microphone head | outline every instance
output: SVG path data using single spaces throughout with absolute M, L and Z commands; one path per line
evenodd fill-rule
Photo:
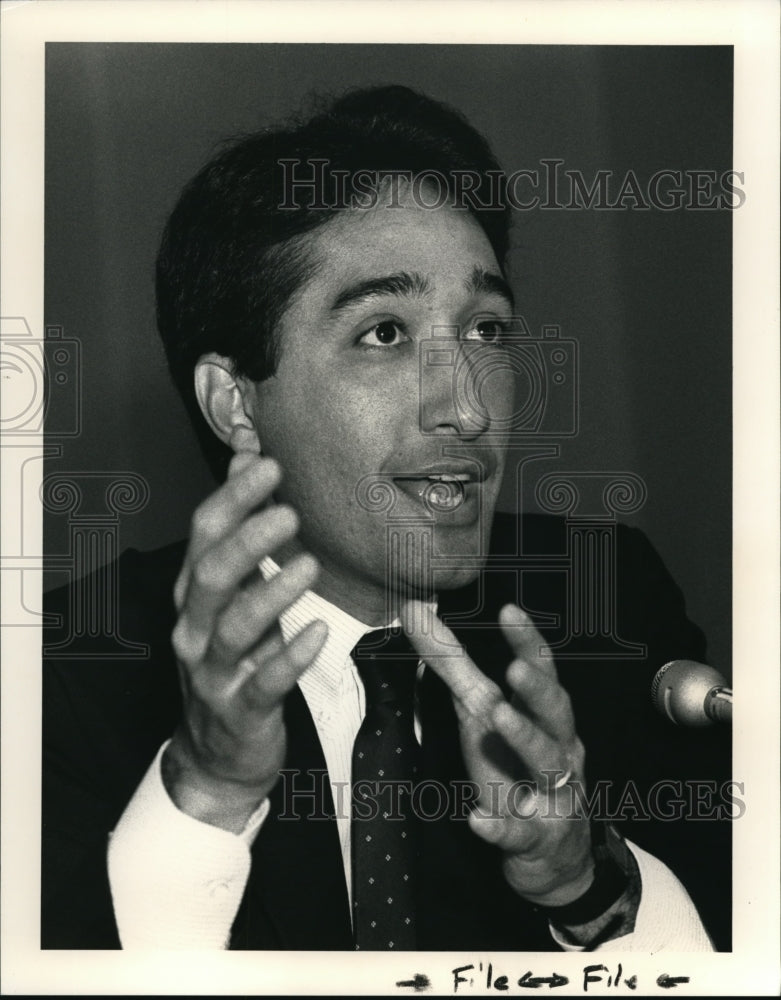
M 675 724 L 698 727 L 711 725 L 713 720 L 706 711 L 706 700 L 712 689 L 726 686 L 725 678 L 712 667 L 689 660 L 673 660 L 660 668 L 653 680 L 651 694 L 654 705 Z

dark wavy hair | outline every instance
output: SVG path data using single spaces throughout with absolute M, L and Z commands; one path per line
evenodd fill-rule
M 471 194 L 466 206 L 484 230 L 501 264 L 508 249 L 509 211 L 494 182 L 504 176 L 486 140 L 456 110 L 403 86 L 383 86 L 349 92 L 329 106 L 320 106 L 309 120 L 296 120 L 281 128 L 265 130 L 229 140 L 186 186 L 165 227 L 156 267 L 157 321 L 172 377 L 182 397 L 215 477 L 223 480 L 231 452 L 210 430 L 199 409 L 193 386 L 193 372 L 199 357 L 213 351 L 232 360 L 236 374 L 258 382 L 274 374 L 279 356 L 277 327 L 292 297 L 315 265 L 305 235 L 324 224 L 349 203 L 362 194 L 354 180 L 359 171 L 371 171 L 383 177 L 402 170 L 416 177 L 434 171 L 452 194 L 457 173 L 473 175 Z M 295 192 L 295 207 L 291 207 L 290 177 L 293 163 L 298 176 L 308 176 L 313 161 L 328 161 L 321 188 Z

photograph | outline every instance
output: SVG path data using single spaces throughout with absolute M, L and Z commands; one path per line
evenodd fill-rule
M 369 3 L 371 33 L 353 3 L 171 3 L 143 4 L 150 17 L 137 29 L 122 2 L 87 27 L 91 3 L 3 5 L 4 28 L 36 5 L 35 158 L 3 155 L 3 213 L 22 218 L 13 194 L 30 182 L 28 295 L 5 292 L 19 265 L 3 252 L 4 485 L 3 552 L 4 792 L 21 821 L 3 820 L 6 859 L 24 839 L 26 864 L 4 876 L 4 895 L 24 900 L 8 992 L 144 991 L 244 992 L 481 994 L 546 987 L 564 994 L 750 991 L 778 979 L 778 772 L 777 517 L 778 449 L 746 458 L 746 436 L 777 443 L 777 338 L 777 245 L 754 266 L 744 230 L 762 192 L 778 193 L 746 154 L 746 53 L 725 30 L 693 31 L 680 10 L 680 31 L 607 30 L 621 4 L 584 2 L 568 27 L 549 27 L 572 4 L 454 3 L 447 32 L 435 15 L 449 5 Z M 22 705 L 33 719 L 26 781 L 10 754 Z M 765 357 L 767 385 L 746 397 L 746 367 Z M 27 138 L 17 99 L 3 106 L 4 126 Z M 767 29 L 775 21 L 748 3 L 744 25 Z M 754 335 L 745 329 L 746 297 L 761 316 Z M 548 30 L 523 30 L 524 13 Z

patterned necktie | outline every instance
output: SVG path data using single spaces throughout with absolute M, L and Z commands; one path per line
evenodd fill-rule
M 351 653 L 365 687 L 366 714 L 354 744 L 352 764 L 353 789 L 352 824 L 353 926 L 357 950 L 415 950 L 415 910 L 416 826 L 410 805 L 410 791 L 417 774 L 419 749 L 414 730 L 414 685 L 419 658 L 404 635 L 385 629 L 367 634 Z

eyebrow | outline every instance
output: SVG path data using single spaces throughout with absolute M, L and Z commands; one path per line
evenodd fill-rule
M 341 290 L 334 301 L 330 310 L 332 314 L 336 314 L 354 305 L 375 297 L 390 295 L 409 297 L 423 297 L 431 293 L 432 287 L 428 279 L 417 272 L 400 272 L 364 280 L 348 286 Z M 502 276 L 488 271 L 476 264 L 469 279 L 465 281 L 466 290 L 471 294 L 492 294 L 503 298 L 513 310 L 514 297 L 510 287 Z
M 470 279 L 465 283 L 467 289 L 470 293 L 477 294 L 483 293 L 496 295 L 505 299 L 511 309 L 514 309 L 515 302 L 511 288 L 505 279 L 499 275 L 487 271 L 479 265 L 474 266 Z
M 365 280 L 346 287 L 337 296 L 331 307 L 332 314 L 337 313 L 352 305 L 370 298 L 388 295 L 421 297 L 431 293 L 430 281 L 416 272 L 411 273 L 403 271 L 392 274 Z

